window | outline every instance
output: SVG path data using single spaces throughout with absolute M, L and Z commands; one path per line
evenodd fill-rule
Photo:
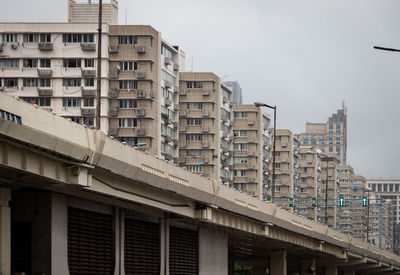
M 47 34 L 29 33 L 23 35 L 23 42 L 28 43 L 46 42 L 51 42 L 51 34 Z
M 275 136 L 277 137 L 273 136 L 273 139 L 274 137 L 276 141 L 281 141 L 281 136 Z
M 202 150 L 194 149 L 190 150 L 188 150 L 186 151 L 186 155 L 190 157 L 201 157 L 202 155 Z
M 63 34 L 63 43 L 73 43 L 90 42 L 94 42 L 94 34 L 82 34 L 75 33 L 71 34 Z
M 118 139 L 120 142 L 124 142 L 128 145 L 133 147 L 137 145 L 138 141 L 138 138 L 136 137 L 118 137 Z
M 4 87 L 13 88 L 17 88 L 18 86 L 18 78 L 4 78 Z
M 86 107 L 94 107 L 94 98 L 84 98 L 83 101 L 83 106 Z
M 120 63 L 120 69 L 124 71 L 128 71 L 137 70 L 137 62 L 131 61 L 124 61 Z
M 277 169 L 281 168 L 281 164 L 279 163 L 275 163 L 275 168 L 279 168 Z
M 81 66 L 81 59 L 64 59 L 63 62 L 63 67 L 68 68 L 80 68 Z
M 175 84 L 176 82 L 176 77 L 169 73 L 164 70 L 162 70 L 161 73 L 161 79 L 165 81 L 169 81 L 170 83 Z
M 203 87 L 203 83 L 198 81 L 192 81 L 190 82 L 186 82 L 186 85 L 187 89 L 202 89 Z
M 43 68 L 50 68 L 51 66 L 51 59 L 40 59 L 39 62 L 40 67 Z
M 275 186 L 275 192 L 280 192 L 280 186 Z
M 81 79 L 79 78 L 63 78 L 63 86 L 66 86 L 77 87 L 81 86 Z
M 84 86 L 89 87 L 94 87 L 94 78 L 85 78 L 84 81 Z
M 186 134 L 186 141 L 202 141 L 202 134 Z
M 18 34 L 12 33 L 3 33 L 2 36 L 2 42 L 18 42 Z
M 13 59 L 9 58 L 11 59 L 0 59 L 0 68 L 19 68 L 19 59 Z
M 189 118 L 185 119 L 187 120 L 187 125 L 202 125 L 202 119 L 200 118 Z
M 247 170 L 234 170 L 234 176 L 238 177 L 242 177 L 246 176 L 247 172 Z
M 71 116 L 73 117 L 64 117 L 70 119 L 72 120 L 70 121 L 72 121 L 79 124 L 81 123 L 81 117 L 75 116 Z
M 186 103 L 188 111 L 189 110 L 198 110 L 202 109 L 202 103 L 200 102 L 193 102 L 189 103 Z
M 246 137 L 247 135 L 247 130 L 234 130 L 233 133 L 235 137 Z
M 280 151 L 275 151 L 274 155 L 275 153 L 275 156 L 280 156 L 281 151 L 280 153 Z
M 51 98 L 49 97 L 23 97 L 22 99 L 27 102 L 33 104 L 37 104 L 38 106 L 49 107 L 51 106 Z
M 188 165 L 187 164 L 186 169 L 189 171 L 197 173 L 201 173 L 202 171 L 202 166 L 200 165 Z
M 93 68 L 94 66 L 94 59 L 92 58 L 90 59 L 85 59 L 84 62 L 84 66 L 87 68 Z
M 333 152 L 333 147 L 331 146 L 329 146 L 329 152 Z
M 247 163 L 247 159 L 248 161 L 247 157 L 235 157 L 234 159 L 234 163 Z
M 51 87 L 51 79 L 49 78 L 40 78 L 39 81 L 39 86 L 42 87 Z
M 247 150 L 247 144 L 245 143 L 234 143 L 234 150 Z
M 122 89 L 127 90 L 131 90 L 138 89 L 138 82 L 135 80 L 120 80 L 119 83 L 119 88 Z
M 175 57 L 171 50 L 166 47 L 163 45 L 162 44 L 161 53 L 164 57 L 165 57 L 171 58 L 175 63 L 174 57 Z
M 122 128 L 132 128 L 137 127 L 137 119 L 135 118 L 119 118 L 119 127 Z
M 133 99 L 119 99 L 119 108 L 122 109 L 130 109 L 137 108 L 137 100 Z
M 247 118 L 247 112 L 234 112 L 234 117 L 237 118 Z
M 94 118 L 92 117 L 82 117 L 82 124 L 85 125 L 90 126 L 94 126 Z
M 63 107 L 81 107 L 81 99 L 79 98 L 63 98 Z
M 26 68 L 37 68 L 38 64 L 38 59 L 34 59 L 30 58 L 31 59 L 23 59 L 23 67 Z
M 23 81 L 23 87 L 37 87 L 38 85 L 38 79 L 36 78 L 24 78 Z
M 118 37 L 118 44 L 123 45 L 125 44 L 126 45 L 128 44 L 133 45 L 137 44 L 137 36 L 133 35 L 121 35 L 119 36 Z

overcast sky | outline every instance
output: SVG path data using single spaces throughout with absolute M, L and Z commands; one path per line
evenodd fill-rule
M 400 1 L 396 0 L 206 0 L 119 0 L 119 24 L 148 24 L 162 32 L 163 39 L 180 46 L 187 54 L 187 70 L 191 69 L 191 59 L 195 71 L 213 71 L 226 81 L 238 80 L 243 89 L 245 103 L 259 101 L 278 106 L 277 128 L 288 128 L 296 133 L 305 132 L 305 122 L 323 122 L 341 106 L 343 99 L 348 107 L 348 163 L 352 165 L 357 173 L 369 178 L 400 178 L 399 156 L 400 128 L 400 92 L 400 53 L 373 50 L 373 45 L 400 48 Z M 1 6 L 0 21 L 67 21 L 67 0 L 12 0 Z

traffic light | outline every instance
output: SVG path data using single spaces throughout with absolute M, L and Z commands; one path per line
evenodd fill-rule
M 368 206 L 368 198 L 366 197 L 362 197 L 362 206 L 365 206 L 363 207 Z
M 288 200 L 288 206 L 290 207 L 294 207 L 294 201 L 293 197 L 289 197 Z
M 340 207 L 345 206 L 345 198 L 343 197 L 339 197 L 338 202 L 338 204 Z
M 317 207 L 317 198 L 316 197 L 312 197 L 311 199 L 311 203 L 312 207 Z
M 386 250 L 389 250 L 390 248 L 390 243 L 388 240 L 386 243 Z
M 272 202 L 272 198 L 271 197 L 267 197 L 266 200 L 267 204 L 271 204 Z

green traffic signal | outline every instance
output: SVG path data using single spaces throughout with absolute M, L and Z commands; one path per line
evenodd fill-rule
M 294 198 L 293 197 L 289 197 L 288 200 L 288 206 L 290 207 L 294 207 Z
M 311 203 L 312 207 L 317 207 L 317 198 L 316 197 L 312 197 L 311 199 Z

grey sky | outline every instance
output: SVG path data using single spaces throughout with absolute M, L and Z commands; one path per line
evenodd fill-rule
M 259 101 L 278 106 L 278 128 L 287 128 L 297 133 L 305 131 L 305 122 L 323 122 L 340 107 L 343 99 L 348 107 L 348 161 L 358 173 L 367 177 L 400 178 L 399 160 L 400 112 L 398 106 L 400 102 L 400 53 L 378 51 L 373 49 L 374 45 L 400 48 L 400 15 L 400 2 L 396 0 L 278 0 L 168 0 L 119 0 L 119 22 L 124 25 L 126 10 L 128 24 L 149 24 L 161 31 L 165 40 L 178 45 L 187 52 L 187 69 L 191 69 L 191 60 L 193 55 L 194 71 L 213 71 L 222 77 L 228 75 L 225 80 L 238 80 L 243 88 L 245 104 Z M 33 1 L 15 0 L 1 6 L 0 21 L 67 21 L 67 0 L 37 0 Z

